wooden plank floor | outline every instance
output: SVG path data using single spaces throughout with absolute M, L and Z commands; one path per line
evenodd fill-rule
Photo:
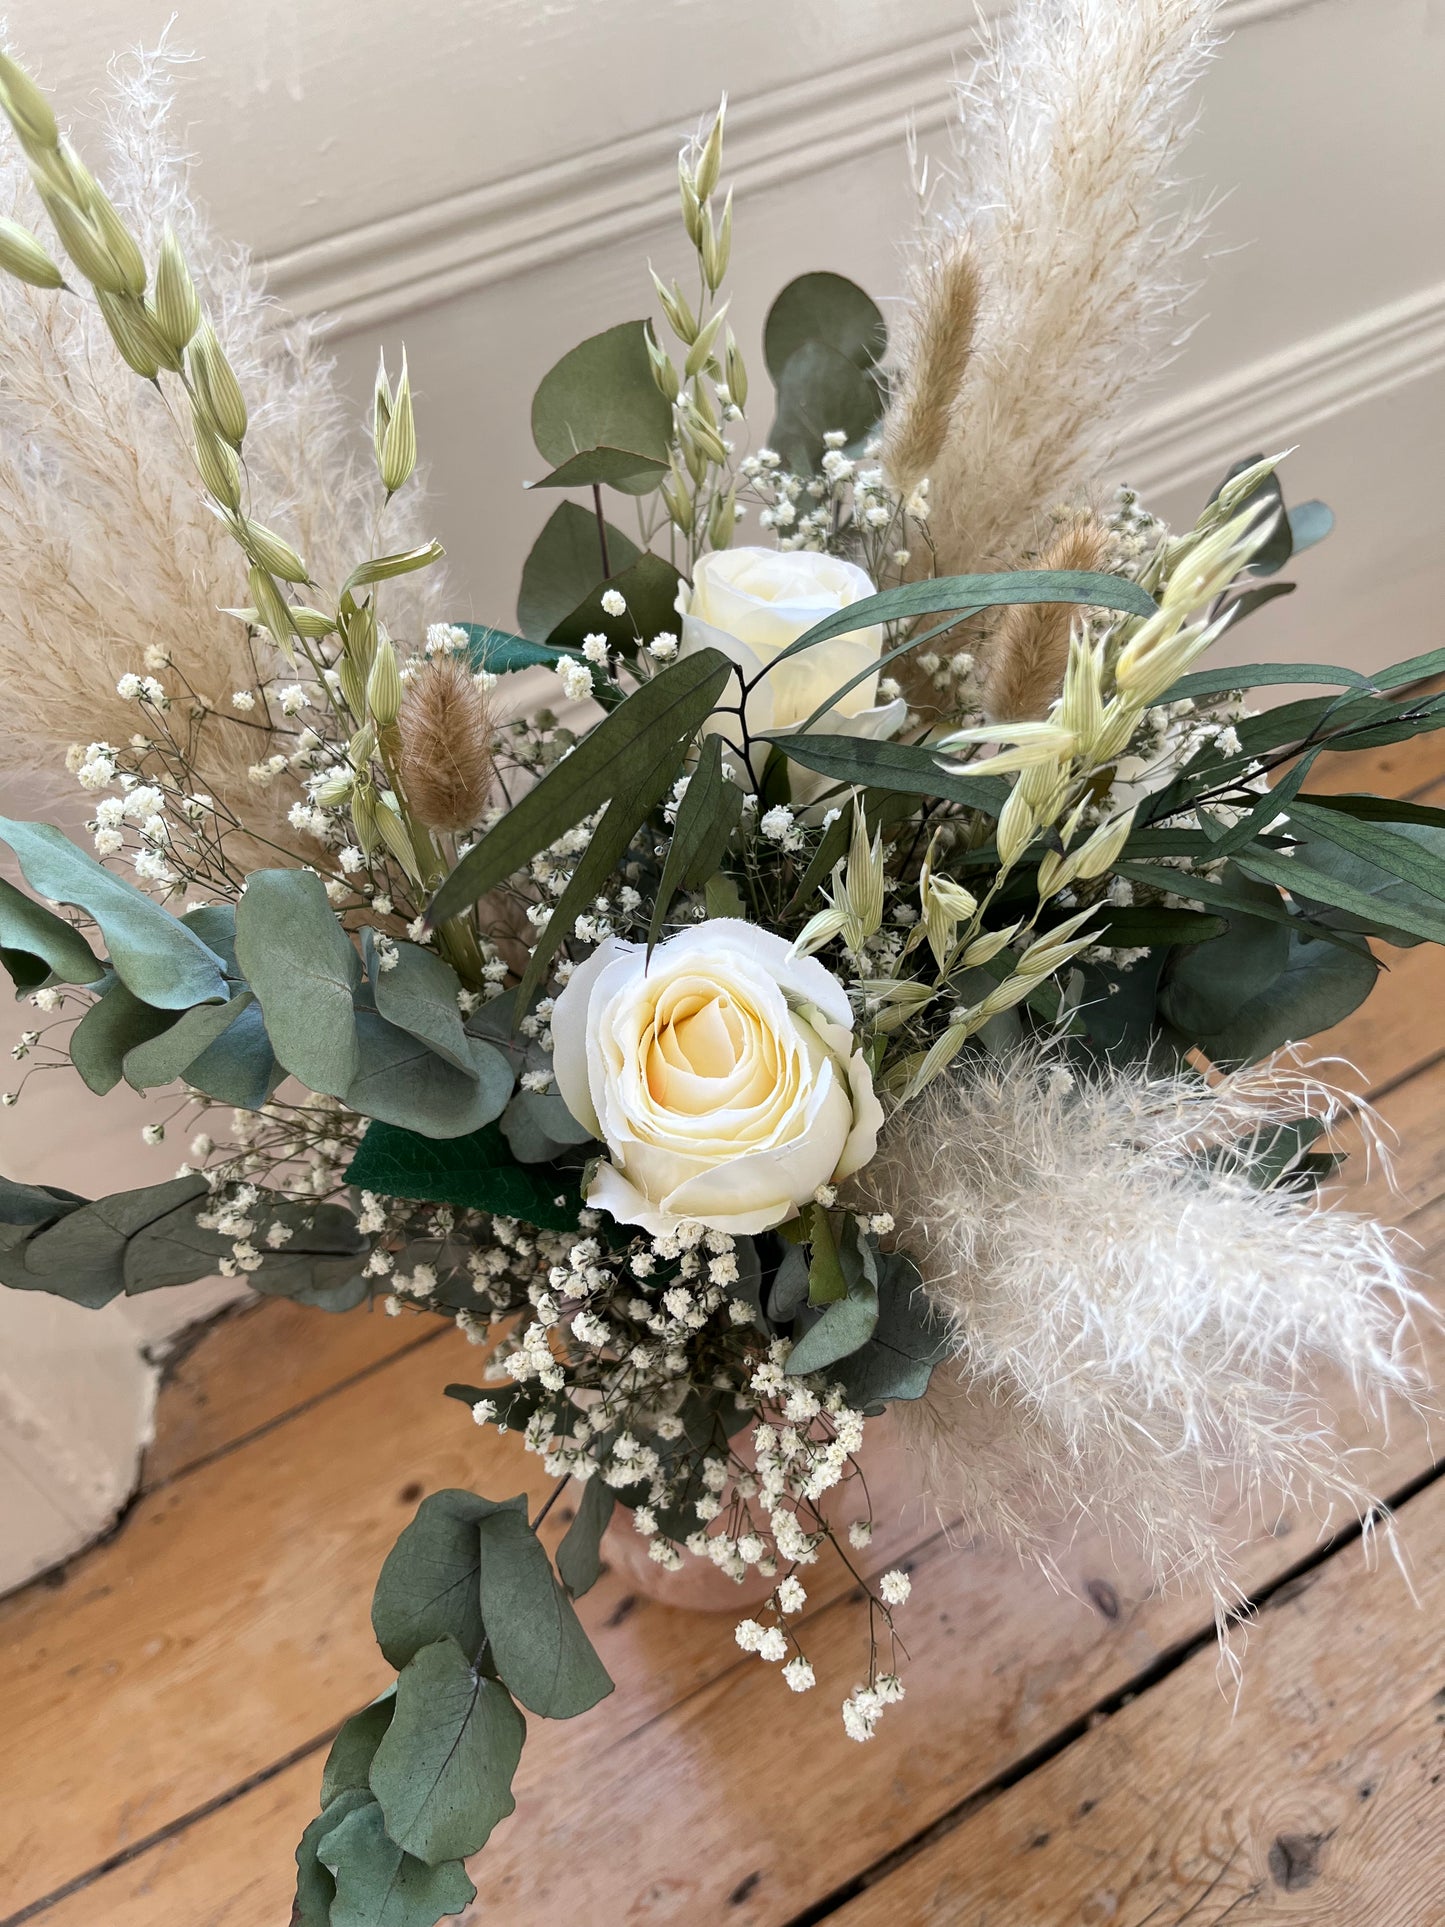
M 987 1546 L 953 1546 L 929 1521 L 890 1521 L 873 1547 L 877 1562 L 911 1569 L 909 1695 L 866 1748 L 845 1740 L 837 1713 L 864 1634 L 864 1607 L 836 1576 L 810 1586 L 808 1649 L 825 1685 L 798 1698 L 732 1644 L 730 1620 L 667 1611 L 604 1575 L 583 1610 L 619 1690 L 582 1721 L 532 1725 L 518 1781 L 518 1809 L 474 1867 L 480 1898 L 463 1920 L 533 1927 L 652 1927 L 656 1924 L 1020 1927 L 1264 1927 L 1438 1927 L 1445 1914 L 1445 1500 L 1431 1440 L 1419 1425 L 1375 1437 L 1355 1425 L 1367 1476 L 1393 1500 L 1418 1602 L 1388 1557 L 1370 1565 L 1352 1528 L 1322 1540 L 1316 1521 L 1281 1517 L 1247 1547 L 1248 1586 L 1259 1605 L 1238 1712 L 1222 1688 L 1208 1620 L 1197 1601 L 1157 1595 L 1095 1543 L 1073 1547 L 1059 1594 Z M 448 1484 L 537 1493 L 536 1460 L 472 1426 L 440 1388 L 475 1364 L 458 1334 L 417 1320 L 326 1316 L 268 1303 L 222 1320 L 178 1364 L 166 1389 L 142 1495 L 112 1540 L 0 1605 L 5 1687 L 0 1802 L 0 1927 L 284 1927 L 293 1843 L 311 1813 L 330 1732 L 389 1677 L 370 1636 L 367 1603 L 378 1563 L 423 1492 Z M 1381 1112 L 1401 1136 L 1392 1195 L 1378 1171 L 1352 1177 L 1351 1199 L 1392 1218 L 1418 1240 L 1423 1272 L 1445 1282 L 1445 957 L 1425 946 L 1399 953 L 1370 1005 L 1327 1042 L 1358 1065 Z M 1437 737 L 1409 757 L 1353 758 L 1325 780 L 1445 800 Z M 1438 1383 L 1445 1382 L 1445 1341 L 1430 1336 Z

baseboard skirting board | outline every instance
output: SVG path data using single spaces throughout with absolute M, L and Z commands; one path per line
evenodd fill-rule
M 675 218 L 673 163 L 687 116 L 678 121 L 296 247 L 269 259 L 268 278 L 272 291 L 294 312 L 323 316 L 330 331 L 340 336 L 390 323 L 407 313 L 642 234 Z M 732 104 L 729 114 L 729 169 L 739 199 L 892 145 L 900 154 L 910 124 L 924 135 L 938 132 L 952 112 L 950 77 L 977 42 L 978 28 L 928 38 Z M 1219 14 L 1222 28 L 1234 30 L 1308 10 L 1323 0 L 1227 0 Z M 985 17 L 1002 12 L 1003 0 L 986 0 Z

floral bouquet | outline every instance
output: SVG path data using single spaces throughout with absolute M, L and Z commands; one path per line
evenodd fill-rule
M 555 508 L 522 567 L 516 631 L 449 619 L 438 545 L 419 534 L 410 375 L 378 372 L 364 473 L 315 338 L 265 303 L 246 258 L 209 234 L 165 130 L 165 59 L 117 70 L 103 188 L 20 65 L 0 58 L 6 173 L 0 648 L 14 733 L 61 758 L 90 801 L 94 854 L 46 823 L 0 820 L 26 889 L 0 881 L 0 962 L 41 1014 L 16 1056 L 175 1098 L 153 1141 L 188 1117 L 189 1160 L 166 1181 L 97 1199 L 0 1178 L 0 1280 L 91 1306 L 220 1272 L 319 1307 L 453 1320 L 480 1349 L 457 1421 L 517 1430 L 556 1483 L 546 1503 L 448 1490 L 425 1499 L 380 1572 L 371 1616 L 396 1686 L 340 1728 L 300 1850 L 295 1922 L 426 1927 L 474 1895 L 464 1864 L 508 1813 L 526 1719 L 582 1714 L 612 1688 L 577 1612 L 610 1542 L 644 1549 L 659 1582 L 691 1561 L 737 1587 L 737 1643 L 806 1692 L 809 1569 L 843 1558 L 872 1600 L 870 1648 L 840 1692 L 845 1734 L 863 1741 L 902 1692 L 895 1627 L 910 1581 L 869 1561 L 868 1434 L 882 1414 L 919 1493 L 1048 1561 L 1052 1531 L 1086 1519 L 1135 1539 L 1159 1576 L 1203 1584 L 1222 1619 L 1239 1597 L 1220 1516 L 1234 1498 L 1370 1506 L 1315 1408 L 1314 1373 L 1342 1371 L 1364 1403 L 1419 1394 L 1405 1336 L 1415 1296 L 1381 1229 L 1320 1204 L 1339 1101 L 1293 1051 L 1370 994 L 1380 946 L 1445 940 L 1445 814 L 1367 794 L 1311 792 L 1314 762 L 1445 725 L 1441 651 L 1371 676 L 1312 663 L 1212 667 L 1210 646 L 1289 588 L 1278 572 L 1330 527 L 1321 503 L 1286 509 L 1274 459 L 1244 460 L 1183 530 L 1104 484 L 1118 412 L 1157 358 L 1192 229 L 1158 216 L 1190 86 L 1211 45 L 1207 0 L 1026 2 L 974 72 L 954 167 L 922 191 L 911 281 L 894 321 L 838 274 L 806 273 L 777 296 L 763 334 L 772 426 L 749 453 L 754 388 L 725 298 L 733 234 L 720 113 L 680 157 L 681 214 L 696 280 L 652 283 L 658 311 L 588 338 L 541 379 L 531 423 Z M 1325 692 L 1256 712 L 1249 692 L 1294 681 Z M 537 1530 L 565 1491 L 566 1536 Z

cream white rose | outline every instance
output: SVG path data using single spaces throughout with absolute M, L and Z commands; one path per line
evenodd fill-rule
M 864 571 L 846 560 L 811 552 L 782 552 L 757 546 L 705 553 L 698 561 L 683 620 L 681 647 L 684 654 L 712 645 L 737 663 L 744 679 L 751 681 L 789 645 L 817 623 L 878 591 Z M 884 739 L 903 726 L 907 703 L 901 698 L 879 704 L 877 664 L 885 634 L 881 625 L 871 625 L 805 649 L 765 674 L 748 697 L 745 714 L 750 735 L 799 729 L 830 696 L 860 670 L 872 670 L 813 726 L 815 732 Z M 802 789 L 795 780 L 794 795 L 806 801 L 805 789 L 821 789 L 822 779 L 804 776 Z M 736 700 L 736 687 L 730 684 L 728 700 Z
M 586 1202 L 657 1235 L 689 1220 L 735 1235 L 758 1233 L 789 1218 L 821 1186 L 858 1170 L 872 1158 L 883 1114 L 866 1063 L 854 1047 L 852 1011 L 842 987 L 816 959 L 795 957 L 785 939 L 741 920 L 718 919 L 684 932 L 654 948 L 609 938 L 578 968 L 557 999 L 552 1021 L 556 1086 L 572 1115 L 605 1142 L 611 1159 L 598 1167 Z

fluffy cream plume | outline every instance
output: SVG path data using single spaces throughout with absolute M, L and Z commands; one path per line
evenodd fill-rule
M 200 779 L 239 815 L 251 819 L 290 800 L 281 790 L 259 795 L 245 773 L 268 752 L 267 737 L 230 710 L 230 695 L 256 682 L 245 626 L 219 609 L 249 602 L 244 559 L 204 500 L 189 453 L 188 422 L 174 423 L 161 396 L 123 365 L 89 296 L 47 293 L 0 275 L 0 328 L 7 346 L 0 390 L 0 679 L 6 691 L 4 727 L 11 764 L 55 765 L 73 740 L 125 742 L 142 720 L 115 692 L 121 674 L 154 672 L 175 699 L 193 691 L 221 712 L 206 725 Z M 316 581 L 332 592 L 369 549 L 376 480 L 352 465 L 348 413 L 312 323 L 290 319 L 264 296 L 261 277 L 245 251 L 218 238 L 192 196 L 191 167 L 170 124 L 178 55 L 164 47 L 114 64 L 98 139 L 82 130 L 76 138 L 153 263 L 165 224 L 173 226 L 250 406 L 246 459 L 256 514 L 301 550 Z M 45 236 L 49 228 L 9 127 L 0 135 L 0 210 Z M 418 540 L 406 498 L 389 512 L 385 537 L 396 548 Z M 412 587 L 388 584 L 388 617 L 399 627 Z
M 932 476 L 948 436 L 953 409 L 962 389 L 974 341 L 979 309 L 978 270 L 966 235 L 952 236 L 938 253 L 923 260 L 912 272 L 906 324 L 900 333 L 890 404 L 883 428 L 881 458 L 890 481 L 901 496 L 908 497 L 921 481 Z
M 1211 1588 L 1220 1618 L 1240 1599 L 1223 1521 L 1242 1498 L 1254 1512 L 1286 1497 L 1325 1518 L 1341 1504 L 1362 1515 L 1370 1503 L 1330 1425 L 1321 1383 L 1335 1378 L 1372 1412 L 1394 1395 L 1415 1402 L 1424 1389 L 1413 1355 L 1411 1315 L 1421 1303 L 1381 1228 L 1292 1189 L 1257 1189 L 1248 1176 L 1281 1125 L 1308 1113 L 1328 1121 L 1340 1105 L 1318 1081 L 1280 1061 L 1212 1084 L 1189 1070 L 1162 1076 L 1124 1068 L 1085 1078 L 1065 1068 L 1056 1052 L 1025 1051 L 975 1061 L 898 1116 L 868 1176 L 869 1190 L 895 1214 L 901 1243 L 920 1260 L 929 1297 L 949 1321 L 956 1349 L 921 1405 L 896 1407 L 932 1497 L 1047 1563 L 1056 1531 L 1082 1522 L 1144 1552 L 1157 1579 L 1194 1578 Z M 1203 1154 L 1230 1148 L 1236 1159 L 1210 1163 Z
M 989 722 L 1043 720 L 1062 689 L 1076 609 L 1066 604 L 1014 604 L 1003 610 L 989 642 L 983 682 L 984 711 Z M 1105 566 L 1110 547 L 1110 533 L 1095 517 L 1074 517 L 1045 544 L 1035 562 L 1039 569 L 1097 571 Z
M 960 86 L 955 163 L 936 189 L 920 243 L 926 262 L 970 248 L 978 269 L 979 309 L 971 354 L 931 476 L 930 524 L 940 574 L 1001 566 L 1036 548 L 1041 515 L 1101 477 L 1123 416 L 1171 347 L 1170 328 L 1186 289 L 1184 255 L 1200 229 L 1197 218 L 1169 213 L 1173 171 L 1191 123 L 1186 99 L 1211 50 L 1215 0 L 1023 0 L 990 34 L 971 75 Z
M 434 830 L 455 831 L 473 826 L 480 820 L 493 779 L 493 721 L 489 703 L 469 671 L 456 660 L 438 658 L 418 665 L 406 683 L 398 723 L 400 738 L 399 775 L 408 804 L 423 823 Z

